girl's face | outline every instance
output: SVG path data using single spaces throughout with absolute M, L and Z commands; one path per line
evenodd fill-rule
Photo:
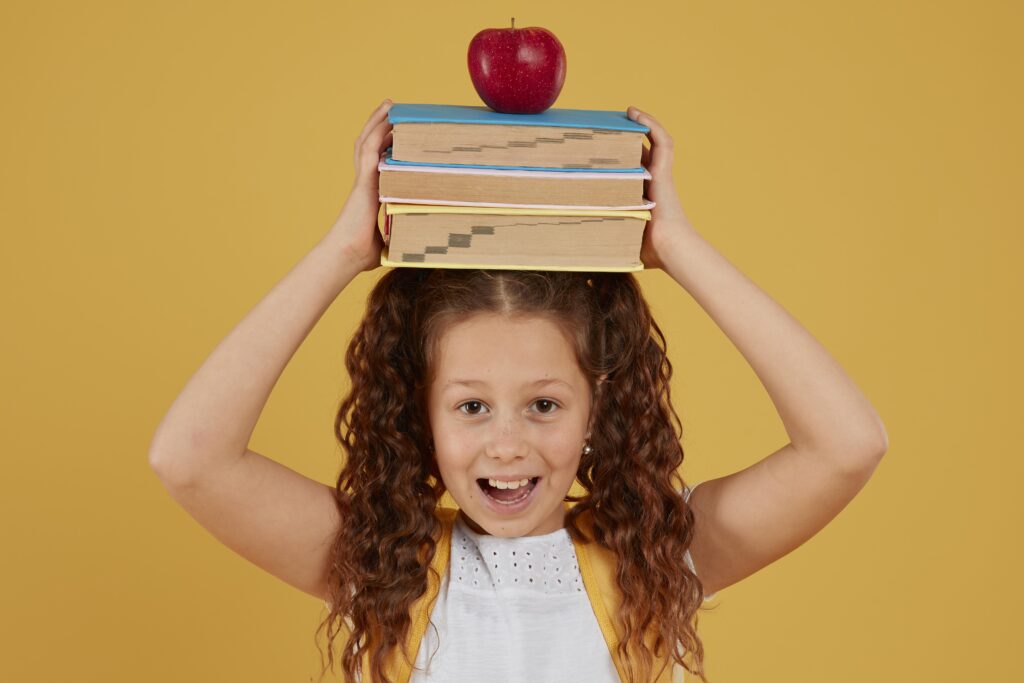
M 428 393 L 428 410 L 438 467 L 446 486 L 476 532 L 508 537 L 548 534 L 564 527 L 563 500 L 575 479 L 587 433 L 592 400 L 591 389 L 578 364 L 573 347 L 557 325 L 540 317 L 512 318 L 484 313 L 449 327 L 438 339 L 435 374 Z M 531 480 L 524 488 L 494 490 L 487 480 Z M 525 499 L 518 502 L 501 502 L 505 500 Z

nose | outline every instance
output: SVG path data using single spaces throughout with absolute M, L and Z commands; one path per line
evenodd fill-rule
M 489 436 L 485 450 L 488 457 L 499 460 L 513 460 L 526 456 L 527 443 L 524 437 L 523 427 L 515 416 L 508 416 L 503 419 L 494 421 L 494 428 Z

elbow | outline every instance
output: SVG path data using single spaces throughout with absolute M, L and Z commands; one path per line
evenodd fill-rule
M 169 463 L 172 459 L 168 454 L 168 450 L 159 444 L 155 436 L 150 445 L 148 453 L 148 462 L 151 469 L 159 475 L 161 475 L 169 468 Z
M 858 454 L 868 467 L 873 470 L 889 449 L 889 440 L 887 431 L 879 416 L 875 414 L 871 424 L 861 429 L 853 442 L 859 445 L 853 451 Z
M 883 429 L 880 438 L 878 446 L 878 457 L 881 458 L 889 449 L 889 442 L 887 432 Z
M 889 447 L 887 432 L 883 429 L 877 430 L 863 431 L 826 446 L 820 446 L 810 450 L 820 456 L 827 457 L 841 473 L 859 477 L 870 476 L 878 466 Z
M 888 436 L 883 426 L 872 438 L 865 440 L 862 446 L 855 451 L 857 455 L 851 459 L 854 471 L 873 473 L 888 450 L 889 446 Z
M 148 461 L 151 469 L 165 486 L 187 486 L 195 479 L 194 468 L 188 465 L 183 458 L 173 452 L 158 450 L 150 450 L 148 457 Z
M 158 477 L 162 481 L 167 481 L 169 477 L 169 473 L 171 469 L 170 465 L 166 456 L 155 451 L 150 451 L 148 457 L 148 462 L 151 469 Z
M 181 481 L 191 478 L 197 464 L 196 453 L 199 452 L 198 443 L 194 436 L 183 436 L 179 434 L 171 434 L 161 425 L 151 441 L 148 453 L 148 460 L 150 467 L 164 483 Z
M 876 427 L 873 431 L 873 439 L 869 441 L 869 445 L 868 452 L 879 460 L 885 455 L 889 448 L 889 440 L 887 430 L 879 417 L 875 416 Z
M 156 451 L 150 451 L 148 455 L 148 462 L 151 469 L 158 474 L 160 474 L 166 469 L 165 458 L 158 455 Z

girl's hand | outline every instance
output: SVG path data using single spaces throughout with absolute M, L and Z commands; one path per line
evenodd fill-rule
M 393 126 L 388 122 L 387 113 L 392 103 L 388 98 L 371 114 L 355 143 L 354 152 L 355 178 L 349 195 L 326 239 L 333 242 L 364 271 L 372 270 L 380 265 L 380 255 L 384 242 L 378 230 L 378 215 L 380 207 L 378 190 L 379 172 L 377 167 L 382 153 L 391 143 Z
M 648 135 L 651 142 L 650 149 L 644 148 L 642 154 L 642 163 L 652 175 L 652 179 L 644 183 L 646 197 L 656 203 L 645 229 L 641 251 L 641 259 L 646 268 L 663 268 L 664 257 L 673 247 L 674 240 L 694 230 L 684 212 L 674 185 L 673 173 L 674 148 L 671 136 L 652 116 L 634 107 L 628 107 L 627 114 L 629 118 L 650 128 Z

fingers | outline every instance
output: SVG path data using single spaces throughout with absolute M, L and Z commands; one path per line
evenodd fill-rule
M 651 149 L 646 146 L 642 146 L 641 165 L 646 169 L 650 169 L 650 163 Z M 643 182 L 643 195 L 646 199 L 650 197 L 650 181 L 646 179 Z
M 369 118 L 363 128 L 356 142 L 356 147 L 361 146 L 362 142 L 369 132 L 383 120 L 387 120 L 387 113 L 390 108 L 392 103 L 390 99 L 385 99 L 374 111 Z
M 644 164 L 652 173 L 656 171 L 671 174 L 674 151 L 674 143 L 672 138 L 666 130 L 653 116 L 634 107 L 629 107 L 626 112 L 630 119 L 648 127 L 651 131 L 646 135 L 651 141 L 651 148 L 647 157 L 649 164 Z
M 393 142 L 393 130 L 389 127 L 388 131 L 386 132 L 380 145 L 378 148 L 378 156 L 384 153 L 388 147 L 392 146 Z
M 377 166 L 382 152 L 391 144 L 391 136 L 393 127 L 387 117 L 387 112 L 391 105 L 390 100 L 385 100 L 373 113 L 355 142 L 354 157 L 357 184 L 367 180 L 376 173 Z
M 358 169 L 361 157 L 368 154 L 372 151 L 380 149 L 381 138 L 391 131 L 392 126 L 388 120 L 387 113 L 393 103 L 387 98 L 374 111 L 364 126 L 354 145 L 355 162 Z M 379 159 L 379 150 L 376 155 Z
M 354 161 L 357 183 L 371 181 L 375 184 L 378 173 L 378 166 L 381 159 L 381 153 L 391 142 L 391 125 L 386 121 L 382 121 L 369 132 L 355 152 L 355 157 Z
M 634 107 L 629 107 L 627 113 L 631 119 L 650 128 L 650 132 L 648 135 L 654 145 L 664 145 L 671 148 L 673 142 L 671 137 L 668 133 L 654 117 L 647 113 Z

